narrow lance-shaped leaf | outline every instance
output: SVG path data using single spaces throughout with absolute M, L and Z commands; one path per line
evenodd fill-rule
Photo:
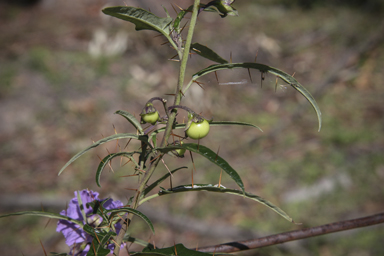
M 144 134 L 143 129 L 139 121 L 131 114 L 125 111 L 119 110 L 114 113 L 122 116 L 128 120 L 139 132 L 142 136 Z
M 215 62 L 223 64 L 228 63 L 228 61 L 224 59 L 215 52 L 209 48 L 205 46 L 198 43 L 195 43 L 191 45 L 191 49 L 199 55 L 205 58 Z
M 108 232 L 101 230 L 95 229 L 92 227 L 88 225 L 84 225 L 84 231 L 86 232 L 93 237 L 93 239 L 90 246 L 90 250 L 88 252 L 86 256 L 106 256 L 110 254 L 110 250 L 106 248 L 104 248 L 104 245 L 109 241 L 112 236 L 116 235 L 116 234 L 112 232 Z
M 168 35 L 169 31 L 169 25 L 172 21 L 172 18 L 169 17 L 165 18 L 161 18 L 148 11 L 141 8 L 131 7 L 118 6 L 116 7 L 107 7 L 102 10 L 103 13 L 121 19 L 128 21 L 136 25 L 136 30 L 151 30 L 159 32 Z
M 188 12 L 192 12 L 193 8 L 193 5 L 190 6 L 186 9 L 184 9 L 180 11 L 175 19 L 174 23 L 173 21 L 173 27 L 177 30 L 175 31 L 181 32 L 179 31 L 180 27 L 180 23 L 184 17 Z
M 137 237 L 132 237 L 131 235 L 126 233 L 124 236 L 123 241 L 126 242 L 134 243 L 141 246 L 145 247 L 149 247 L 153 248 L 154 246 L 150 243 L 144 240 L 136 238 Z
M 322 122 L 321 117 L 321 112 L 315 100 L 308 90 L 299 83 L 295 78 L 288 74 L 278 69 L 265 65 L 257 63 L 228 63 L 226 64 L 218 64 L 212 65 L 194 74 L 192 78 L 193 81 L 197 80 L 198 78 L 210 73 L 221 70 L 239 68 L 256 69 L 264 73 L 268 72 L 280 78 L 302 94 L 310 103 L 316 112 L 318 118 L 319 126 L 319 130 L 320 132 Z
M 263 130 L 259 127 L 255 125 L 249 123 L 233 121 L 211 121 L 209 123 L 211 127 L 214 126 L 226 126 L 231 125 L 240 126 L 244 126 L 253 127 L 258 129 L 261 131 Z M 150 136 L 154 141 L 154 137 L 159 133 L 165 131 L 165 126 L 154 131 L 150 134 Z M 173 129 L 180 129 L 185 128 L 186 124 L 178 124 L 174 125 Z
M 87 254 L 87 256 L 105 256 L 109 254 L 110 250 L 106 248 L 104 248 L 107 242 L 114 236 L 116 236 L 116 233 L 112 231 L 107 231 L 102 229 L 94 228 L 87 224 L 85 224 L 83 230 L 93 237 L 93 239 L 91 243 L 90 249 Z
M 130 139 L 136 139 L 148 144 L 152 149 L 152 147 L 148 141 L 148 136 L 146 135 L 141 135 L 139 136 L 134 134 L 128 133 L 120 133 L 122 134 L 117 134 L 109 136 L 98 141 L 93 144 L 85 149 L 81 151 L 74 156 L 63 166 L 58 175 L 60 175 L 64 170 L 67 167 L 73 162 L 91 149 L 110 141 L 129 138 Z
M 13 216 L 22 215 L 38 216 L 42 217 L 46 217 L 56 219 L 66 220 L 74 223 L 80 226 L 81 227 L 85 226 L 84 225 L 82 221 L 79 221 L 66 216 L 55 213 L 48 212 L 42 211 L 22 211 L 24 212 L 19 212 L 2 215 L 0 215 L 0 218 Z
M 137 162 L 135 160 L 132 156 L 136 153 L 141 153 L 139 152 L 119 152 L 117 153 L 113 153 L 108 155 L 102 159 L 98 167 L 96 174 L 96 184 L 100 187 L 101 187 L 100 180 L 101 174 L 105 167 L 108 163 L 110 161 L 114 158 L 119 156 L 123 156 L 128 158 L 132 160 L 132 162 L 134 162 L 136 166 L 138 166 Z
M 168 146 L 164 148 L 157 148 L 156 150 L 166 153 L 172 150 L 179 149 L 185 149 L 198 154 L 204 157 L 210 161 L 218 166 L 228 174 L 236 183 L 241 189 L 244 193 L 244 185 L 242 181 L 240 176 L 238 174 L 224 159 L 217 155 L 217 153 L 212 151 L 212 150 L 204 146 L 193 143 L 186 143 L 186 144 L 175 146 Z
M 158 17 L 152 13 L 145 10 L 141 8 L 129 7 L 117 6 L 119 7 L 108 7 L 103 9 L 102 12 L 108 15 L 124 20 L 128 21 L 136 25 L 135 29 L 138 31 L 141 30 L 151 30 L 159 32 L 165 36 L 174 47 L 175 47 L 174 43 L 170 36 L 170 30 L 169 26 L 173 19 L 169 17 L 163 18 Z
M 84 208 L 84 205 L 81 198 L 81 192 L 79 191 L 77 191 L 77 198 L 78 202 L 82 217 L 83 217 L 83 220 L 86 220 L 87 219 L 86 216 Z
M 122 207 L 120 208 L 107 210 L 106 209 L 105 214 L 111 213 L 110 218 L 113 218 L 113 216 L 121 212 L 131 213 L 139 217 L 145 221 L 148 225 L 153 233 L 155 233 L 155 231 L 152 223 L 148 217 L 139 211 L 128 207 Z
M 265 199 L 253 194 L 245 192 L 244 194 L 241 190 L 228 189 L 223 186 L 222 185 L 219 189 L 218 185 L 206 184 L 194 184 L 194 186 L 188 185 L 179 186 L 169 189 L 160 191 L 159 196 L 168 194 L 184 192 L 199 191 L 206 191 L 213 192 L 230 194 L 245 197 L 260 203 L 266 206 L 277 213 L 288 221 L 293 222 L 293 219 L 281 209 L 272 203 Z

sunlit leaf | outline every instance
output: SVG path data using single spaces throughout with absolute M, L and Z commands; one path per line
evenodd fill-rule
M 98 141 L 93 144 L 85 149 L 81 151 L 71 158 L 60 170 L 58 175 L 60 175 L 64 170 L 67 167 L 73 162 L 91 149 L 99 146 L 107 142 L 120 139 L 127 139 L 125 138 L 139 140 L 145 143 L 152 148 L 152 147 L 148 142 L 148 136 L 146 135 L 137 135 L 129 133 L 120 133 L 122 134 L 117 134 L 109 136 Z
M 160 191 L 158 196 L 175 193 L 195 191 L 206 191 L 213 192 L 230 194 L 245 197 L 252 200 L 256 201 L 266 206 L 277 213 L 288 221 L 293 222 L 293 219 L 281 209 L 267 200 L 256 195 L 250 193 L 239 191 L 241 190 L 228 189 L 222 186 L 219 189 L 218 185 L 206 184 L 194 184 L 194 186 L 190 185 L 186 185 L 174 187 L 169 189 Z
M 125 111 L 119 110 L 114 113 L 122 116 L 128 120 L 139 132 L 141 135 L 144 134 L 143 129 L 139 121 L 131 114 Z
M 223 64 L 228 63 L 228 61 L 224 59 L 215 52 L 209 48 L 205 46 L 198 43 L 193 43 L 191 46 L 192 51 L 196 52 L 199 55 L 212 61 Z
M 114 209 L 107 210 L 106 209 L 105 214 L 111 213 L 110 218 L 112 218 L 117 214 L 122 212 L 127 213 L 131 213 L 139 217 L 145 221 L 148 225 L 153 233 L 155 233 L 155 231 L 152 223 L 148 217 L 139 211 L 128 207 L 123 207 Z
M 181 145 L 175 146 L 168 146 L 164 148 L 156 148 L 156 151 L 157 150 L 164 153 L 177 149 L 185 149 L 198 154 L 204 157 L 210 161 L 215 164 L 228 174 L 236 183 L 242 190 L 244 193 L 244 185 L 242 181 L 240 176 L 238 174 L 224 159 L 217 155 L 217 153 L 206 147 L 202 145 L 200 145 L 193 143 L 186 143 Z
M 134 24 L 137 31 L 142 30 L 151 30 L 159 32 L 165 36 L 171 44 L 175 47 L 175 45 L 173 41 L 169 35 L 170 33 L 170 28 L 169 26 L 173 19 L 169 17 L 163 18 L 158 17 L 152 13 L 148 11 L 141 8 L 120 6 L 115 7 L 108 7 L 103 9 L 102 12 L 108 15 L 124 20 L 128 21 Z
M 319 126 L 319 130 L 320 132 L 322 121 L 321 116 L 321 112 L 315 100 L 308 90 L 299 83 L 295 78 L 288 74 L 278 69 L 265 65 L 257 63 L 228 63 L 226 64 L 218 64 L 212 65 L 194 74 L 192 78 L 193 81 L 197 80 L 198 78 L 215 71 L 230 69 L 239 68 L 256 69 L 264 73 L 270 73 L 278 77 L 290 85 L 295 89 L 301 93 L 310 103 L 316 112 L 318 118 Z
M 151 30 L 159 32 L 165 35 L 169 35 L 169 25 L 172 21 L 172 18 L 169 17 L 165 18 L 161 18 L 148 11 L 141 8 L 120 6 L 115 7 L 107 7 L 102 10 L 103 13 L 121 19 L 128 21 L 136 25 L 136 30 Z

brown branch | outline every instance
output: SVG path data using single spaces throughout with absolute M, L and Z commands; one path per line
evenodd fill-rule
M 296 240 L 313 237 L 321 235 L 353 229 L 384 223 L 384 212 L 378 214 L 356 219 L 348 220 L 319 226 L 315 227 L 297 230 L 273 235 L 261 238 L 254 239 L 250 240 L 233 242 L 206 247 L 199 248 L 198 251 L 204 252 L 219 253 L 228 253 L 252 249 L 264 247 L 283 243 L 291 241 Z

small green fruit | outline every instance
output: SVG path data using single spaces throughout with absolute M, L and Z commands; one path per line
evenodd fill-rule
M 186 151 L 186 149 L 177 149 L 175 150 L 178 156 L 180 157 L 184 157 L 184 155 Z M 181 145 L 184 143 L 181 141 L 180 144 Z
M 198 123 L 192 122 L 187 131 L 186 129 L 186 134 L 189 138 L 197 140 L 203 138 L 208 134 L 210 129 L 208 121 L 204 119 L 202 122 Z
M 140 115 L 142 123 L 149 123 L 153 125 L 157 122 L 159 118 L 159 114 L 158 112 L 151 102 L 147 102 L 146 106 L 143 109 Z
M 149 123 L 153 125 L 156 123 L 159 118 L 159 115 L 157 111 L 156 112 L 145 114 L 141 116 L 143 122 L 144 121 L 145 123 Z

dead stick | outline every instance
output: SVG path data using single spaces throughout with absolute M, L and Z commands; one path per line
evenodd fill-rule
M 329 224 L 287 232 L 250 240 L 233 242 L 206 247 L 199 248 L 198 251 L 205 252 L 228 253 L 252 249 L 264 247 L 287 242 L 297 240 L 313 237 L 321 235 L 353 229 L 384 223 L 384 213 L 377 214 L 361 218 L 337 222 Z

